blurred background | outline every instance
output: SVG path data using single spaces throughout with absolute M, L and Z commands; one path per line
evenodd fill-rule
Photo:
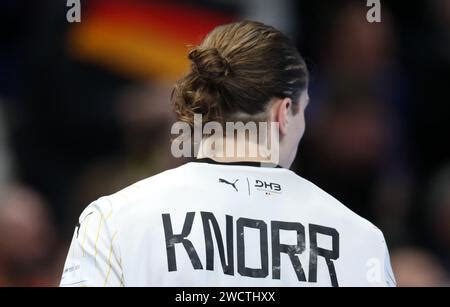
M 66 16 L 69 9 L 66 0 L 1 0 L 0 5 L 0 286 L 51 286 L 58 285 L 69 244 L 79 215 L 85 206 L 100 196 L 112 193 L 136 181 L 185 162 L 170 155 L 170 128 L 174 120 L 170 104 L 171 89 L 176 79 L 188 69 L 187 51 L 217 25 L 243 19 L 257 20 L 274 26 L 286 33 L 295 41 L 311 70 L 310 105 L 307 110 L 307 129 L 292 170 L 321 187 L 360 215 L 370 220 L 384 232 L 390 250 L 393 267 L 399 286 L 450 286 L 450 0 L 414 1 L 381 1 L 381 23 L 368 23 L 366 0 L 341 1 L 287 0 L 205 0 L 198 1 L 106 0 L 81 1 L 81 23 L 68 23 Z

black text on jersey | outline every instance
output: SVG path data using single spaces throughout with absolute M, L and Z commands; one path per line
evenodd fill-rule
M 236 224 L 234 227 L 234 218 L 226 214 L 226 250 L 219 225 L 212 212 L 200 212 L 204 232 L 206 255 L 206 270 L 214 270 L 214 244 L 212 236 L 212 230 L 214 231 L 222 267 L 224 274 L 235 275 L 235 258 L 233 241 L 235 238 L 233 234 L 236 228 L 237 264 L 237 271 L 240 275 L 255 278 L 266 278 L 269 274 L 269 264 L 268 227 L 265 221 L 241 217 L 236 220 Z M 270 221 L 270 226 L 272 262 L 271 269 L 272 279 L 280 279 L 280 256 L 282 252 L 288 255 L 299 281 L 317 283 L 317 263 L 318 257 L 323 257 L 327 266 L 332 286 L 338 286 L 338 280 L 333 260 L 337 260 L 339 256 L 339 234 L 336 229 L 314 224 L 308 224 L 309 242 L 309 270 L 307 279 L 302 265 L 298 256 L 306 251 L 306 236 L 305 227 L 299 222 Z M 175 234 L 172 227 L 170 214 L 162 214 L 162 218 L 166 245 L 168 268 L 169 272 L 177 270 L 175 244 L 181 243 L 189 256 L 194 269 L 199 270 L 203 269 L 202 263 L 192 243 L 188 238 L 192 228 L 195 215 L 195 212 L 187 212 L 181 233 Z M 261 268 L 248 268 L 245 263 L 245 247 L 244 228 L 252 228 L 258 230 L 260 235 L 259 248 L 260 246 Z M 280 230 L 295 231 L 297 235 L 297 245 L 280 244 Z M 330 236 L 332 243 L 332 249 L 326 249 L 318 246 L 317 239 L 318 234 Z

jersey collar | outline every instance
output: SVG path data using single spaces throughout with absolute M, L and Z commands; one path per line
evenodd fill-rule
M 194 162 L 203 163 L 213 164 L 224 165 L 233 165 L 244 166 L 263 167 L 269 167 L 263 163 L 259 162 L 246 161 L 228 162 L 221 162 L 214 160 L 210 158 L 198 158 L 200 159 L 195 159 Z M 271 167 L 282 168 L 280 165 L 268 165 Z

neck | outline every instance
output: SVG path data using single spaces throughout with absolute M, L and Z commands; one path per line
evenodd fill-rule
M 219 162 L 227 163 L 238 162 L 257 162 L 275 165 L 279 164 L 279 150 L 278 146 L 269 146 L 266 144 L 261 144 L 255 141 L 251 140 L 247 137 L 243 138 L 214 136 L 204 137 L 199 145 L 199 148 L 197 158 L 209 158 Z

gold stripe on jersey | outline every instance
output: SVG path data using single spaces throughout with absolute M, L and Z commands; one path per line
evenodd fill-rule
M 86 239 L 87 232 L 88 226 L 90 220 L 90 216 L 89 214 L 86 218 L 86 222 L 84 231 L 84 235 L 81 247 L 83 254 L 83 258 L 85 255 L 85 251 L 84 246 Z
M 97 245 L 100 233 L 101 228 L 103 221 L 103 215 L 101 214 L 100 220 L 97 233 L 96 239 L 94 247 L 95 252 L 94 255 L 95 262 L 96 262 L 96 258 L 98 250 L 97 249 Z
M 109 278 L 110 272 L 112 268 L 111 258 L 113 249 L 113 242 L 115 237 L 117 233 L 118 232 L 115 232 L 111 239 L 110 249 L 108 259 L 108 270 L 105 278 L 104 285 L 102 286 L 106 286 Z

